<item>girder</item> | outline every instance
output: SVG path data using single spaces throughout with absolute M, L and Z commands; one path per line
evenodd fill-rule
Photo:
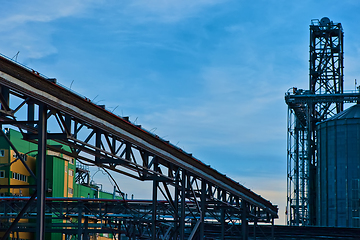
M 142 181 L 153 181 L 153 196 L 151 208 L 142 213 L 147 218 L 140 218 L 130 217 L 124 231 L 129 236 L 136 233 L 138 238 L 144 232 L 153 239 L 164 237 L 185 239 L 185 233 L 191 225 L 189 236 L 202 239 L 203 235 L 198 233 L 204 231 L 204 223 L 208 217 L 224 224 L 232 221 L 237 224 L 250 221 L 271 223 L 273 218 L 277 218 L 278 207 L 236 182 L 206 165 L 188 153 L 138 126 L 133 124 L 126 118 L 119 117 L 88 100 L 58 85 L 54 79 L 48 79 L 34 71 L 23 67 L 4 57 L 0 57 L 0 84 L 1 88 L 0 101 L 1 106 L 0 115 L 0 126 L 11 125 L 18 128 L 25 140 L 41 145 L 47 139 L 51 139 L 60 145 L 46 144 L 45 148 L 52 151 L 65 154 L 84 164 L 89 164 L 126 175 Z M 168 223 L 166 228 L 159 230 L 157 225 L 164 222 Z M 45 191 L 39 187 L 41 179 L 35 189 L 40 195 Z M 44 128 L 46 124 L 52 128 L 44 136 Z M 123 202 L 123 206 L 127 206 L 129 211 L 133 211 L 128 202 Z M 159 198 L 165 199 L 166 204 L 159 203 Z M 61 145 L 68 146 L 70 151 L 62 149 Z M 146 231 L 140 230 L 145 224 L 148 229 Z M 161 217 L 168 215 L 171 221 Z M 1 131 L 5 137 L 5 132 Z M 17 154 L 21 161 L 21 156 Z
M 176 232 L 174 225 L 176 219 L 168 211 L 172 208 L 167 200 L 157 201 L 156 206 L 156 213 L 153 212 L 154 208 L 153 201 L 147 200 L 128 200 L 76 198 L 46 198 L 45 204 L 46 214 L 46 232 L 58 232 L 70 235 L 78 235 L 80 229 L 82 237 L 91 233 L 111 233 L 115 235 L 119 235 L 123 234 L 129 237 L 134 237 L 138 239 L 151 239 L 155 233 L 157 239 L 173 239 Z M 36 226 L 35 218 L 37 214 L 36 199 L 27 197 L 6 197 L 0 199 L 0 218 L 1 222 L 0 231 L 6 231 L 13 222 L 11 221 L 19 211 L 24 211 L 21 218 L 23 221 L 16 226 L 12 231 L 26 232 L 35 232 Z M 224 230 L 225 236 L 231 236 L 241 238 L 242 231 L 241 228 L 242 212 L 249 211 L 248 206 L 243 207 L 238 211 L 230 210 L 214 203 L 206 203 L 206 207 L 213 210 L 204 213 L 204 230 L 214 225 L 215 226 L 222 222 L 219 219 L 223 218 Z M 186 201 L 184 228 L 184 237 L 191 239 L 196 234 L 201 222 L 200 218 L 193 218 L 191 211 L 196 211 L 197 206 L 194 202 Z M 155 226 L 152 219 L 155 213 L 157 217 Z M 50 221 L 55 219 L 59 221 Z

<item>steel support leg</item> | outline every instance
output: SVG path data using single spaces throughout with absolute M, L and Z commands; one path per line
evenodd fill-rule
M 254 239 L 256 240 L 256 236 L 257 224 L 257 219 L 255 216 L 254 223 Z
M 82 238 L 82 216 L 83 208 L 81 204 L 79 204 L 78 213 L 78 220 L 77 218 L 78 224 L 78 232 L 77 234 L 78 238 L 76 239 L 81 240 Z
M 179 233 L 180 220 L 179 213 L 179 204 L 180 190 L 178 186 L 179 186 L 180 182 L 179 178 L 180 178 L 179 174 L 177 174 L 175 180 L 175 185 L 174 202 L 175 209 L 174 220 L 175 220 L 174 225 L 175 232 L 174 233 L 173 239 L 178 239 Z
M 152 225 L 151 229 L 152 233 L 151 238 L 152 240 L 156 240 L 156 226 L 157 208 L 157 196 L 158 180 L 154 179 L 153 181 L 153 185 L 152 204 L 153 204 L 152 209 Z
M 272 216 L 272 220 L 271 233 L 271 238 L 274 239 L 275 239 L 274 234 L 274 219 Z
M 99 148 L 95 150 L 95 151 L 97 155 L 95 157 L 95 163 L 100 164 L 100 150 L 97 150 L 100 149 L 101 149 L 101 131 L 100 129 L 96 129 L 95 144 L 97 148 Z
M 181 188 L 181 202 L 180 209 L 181 213 L 180 218 L 180 240 L 184 240 L 185 238 L 185 198 L 186 192 L 185 194 L 186 188 L 185 189 L 186 180 L 186 174 L 185 170 L 182 170 Z
M 248 240 L 248 226 L 247 213 L 248 215 L 247 206 L 247 202 L 243 200 L 242 203 L 242 209 L 241 222 L 242 238 L 244 240 Z
M 34 121 L 35 119 L 35 110 L 34 103 L 28 103 L 27 108 L 28 108 L 27 117 L 28 121 Z M 33 124 L 28 124 L 33 127 L 35 125 Z M 30 131 L 27 132 L 30 133 Z
M 47 108 L 42 103 L 39 107 L 39 112 L 38 135 L 38 147 L 37 170 L 37 215 L 36 238 L 38 240 L 45 240 L 45 200 L 46 188 L 45 184 L 46 180 L 46 151 L 47 129 Z
M 204 179 L 202 179 L 201 186 L 201 213 L 200 234 L 199 239 L 202 240 L 204 239 L 205 231 L 205 223 L 206 205 L 206 183 Z
M 83 240 L 89 240 L 88 225 L 88 217 L 85 217 L 84 219 L 84 223 L 83 236 Z
M 221 207 L 221 240 L 224 240 L 225 238 L 225 208 L 223 207 Z

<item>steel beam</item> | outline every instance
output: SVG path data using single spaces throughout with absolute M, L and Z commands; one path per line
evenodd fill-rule
M 21 104 L 13 110 L 5 104 L 7 100 L 1 100 L 4 107 L 0 116 L 0 123 L 13 125 L 19 127 L 24 139 L 39 145 L 39 155 L 48 149 L 106 169 L 114 171 L 144 181 L 148 180 L 153 181 L 153 192 L 152 207 L 146 206 L 142 216 L 132 215 L 127 218 L 121 218 L 126 227 L 126 235 L 132 238 L 146 236 L 152 238 L 171 236 L 175 238 L 185 239 L 190 235 L 195 238 L 203 238 L 206 231 L 206 219 L 210 218 L 220 222 L 220 208 L 224 211 L 224 219 L 232 220 L 241 219 L 239 200 L 248 202 L 249 206 L 259 207 L 261 213 L 258 217 L 259 221 L 270 223 L 266 216 L 270 215 L 276 218 L 278 209 L 268 201 L 233 180 L 211 168 L 177 147 L 138 126 L 131 123 L 128 119 L 119 117 L 94 104 L 89 100 L 72 93 L 49 80 L 10 61 L 0 57 L 0 86 L 10 88 L 9 97 L 14 97 L 22 99 Z M 27 121 L 14 117 L 18 110 L 27 107 L 28 112 Z M 70 151 L 46 144 L 46 140 L 51 138 L 58 143 L 70 147 Z M 46 123 L 52 120 L 59 125 L 54 125 L 58 130 L 46 135 Z M 130 205 L 125 204 L 122 214 L 129 214 L 132 210 Z M 166 200 L 158 201 L 157 190 L 161 192 Z M 30 112 L 39 111 L 39 121 L 35 121 L 34 116 Z M 252 216 L 247 216 L 250 222 L 254 220 Z M 224 238 L 227 226 L 224 223 Z M 45 175 L 38 181 L 45 181 Z M 41 166 L 45 168 L 45 162 Z
M 46 138 L 47 130 L 47 109 L 45 105 L 41 104 L 39 107 L 39 113 L 38 136 L 38 149 L 37 162 L 36 160 L 37 166 L 37 217 L 36 240 L 45 240 L 45 204 L 46 184 L 45 186 L 46 180 L 46 156 L 47 136 Z
M 250 203 L 261 206 L 276 215 L 278 210 L 272 204 L 246 188 L 201 162 L 177 147 L 122 118 L 121 118 L 94 104 L 90 101 L 79 96 L 61 87 L 39 75 L 32 72 L 0 56 L 0 85 L 3 85 L 25 96 L 45 104 L 49 107 L 66 115 L 95 129 L 101 129 L 102 131 L 128 142 L 137 147 L 142 149 L 184 169 L 234 194 L 239 196 Z M 69 141 L 62 141 L 63 144 L 69 144 Z M 95 155 L 98 150 L 98 146 L 95 150 Z M 133 170 L 138 171 L 137 167 Z
M 153 183 L 152 204 L 152 217 L 151 222 L 152 240 L 156 240 L 157 238 L 156 232 L 157 220 L 157 203 L 158 181 L 156 178 L 154 178 Z M 154 164 L 154 168 L 157 169 L 158 167 L 158 165 L 156 161 Z

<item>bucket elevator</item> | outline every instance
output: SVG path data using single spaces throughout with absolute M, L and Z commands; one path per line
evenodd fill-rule
M 343 54 L 343 43 L 344 35 L 341 23 L 333 23 L 329 18 L 325 17 L 320 20 L 312 20 L 310 28 L 309 90 L 298 89 L 294 87 L 286 93 L 285 100 L 288 107 L 287 134 L 287 207 L 286 212 L 288 225 L 299 226 L 316 225 L 316 168 L 318 160 L 317 153 L 317 147 L 316 124 L 323 121 L 336 114 L 342 111 L 344 103 L 356 102 L 359 98 L 359 93 L 344 93 Z

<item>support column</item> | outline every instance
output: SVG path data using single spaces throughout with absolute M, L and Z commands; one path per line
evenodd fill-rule
M 200 219 L 201 217 L 200 230 L 200 234 L 199 239 L 202 240 L 204 239 L 205 231 L 205 224 L 204 222 L 206 210 L 206 183 L 204 179 L 202 179 L 201 188 L 201 214 Z
M 38 135 L 38 146 L 37 169 L 37 215 L 36 238 L 38 240 L 45 240 L 45 204 L 46 184 L 45 186 L 46 178 L 46 152 L 47 130 L 47 109 L 45 105 L 41 104 L 39 107 L 39 112 Z
M 151 239 L 154 240 L 156 240 L 156 227 L 157 209 L 157 195 L 158 181 L 156 178 L 156 176 L 154 176 L 153 183 L 152 206 L 152 223 L 151 227 L 152 235 Z M 157 163 L 153 163 L 155 164 L 154 169 L 157 170 Z
M 185 200 L 186 190 L 185 186 L 186 182 L 186 173 L 184 169 L 182 169 L 181 189 L 181 196 L 180 213 L 181 211 L 180 218 L 180 240 L 184 240 L 185 238 Z
M 275 239 L 274 234 L 274 217 L 272 217 L 272 222 L 271 233 L 272 239 Z
M 241 222 L 242 238 L 244 240 L 248 240 L 248 225 L 247 214 L 248 216 L 247 205 L 248 205 L 246 201 L 242 200 L 242 209 Z
M 100 164 L 101 160 L 100 162 L 100 150 L 97 150 L 100 149 L 101 149 L 101 130 L 97 128 L 96 131 L 95 144 L 97 148 L 99 149 L 95 150 L 96 154 L 95 159 L 95 164 Z
M 78 212 L 79 210 L 78 215 L 78 230 L 77 228 L 78 232 L 77 234 L 78 238 L 76 239 L 81 240 L 83 239 L 82 236 L 83 231 L 82 226 L 82 216 L 83 208 L 82 203 L 79 203 Z
M 89 240 L 88 224 L 88 217 L 85 217 L 84 219 L 84 223 L 83 236 L 83 240 Z
M 225 220 L 226 206 L 222 205 L 221 208 L 221 239 L 224 240 L 225 238 L 225 230 L 226 224 Z M 226 192 L 223 188 L 221 191 L 221 195 L 218 196 L 221 196 L 221 200 L 224 202 L 226 202 Z
M 257 225 L 257 218 L 255 215 L 254 224 L 254 239 L 256 239 L 256 235 Z
M 34 121 L 35 119 L 35 110 L 34 103 L 30 102 L 27 105 L 27 117 L 28 121 Z M 28 124 L 33 127 L 34 125 L 35 124 L 30 124 L 32 123 Z M 29 133 L 30 133 L 30 131 L 26 131 Z
M 224 240 L 225 238 L 225 209 L 222 205 L 221 208 L 221 238 L 219 239 Z
M 174 239 L 178 239 L 179 233 L 180 222 L 179 213 L 179 205 L 180 189 L 179 191 L 180 182 L 179 177 L 180 179 L 180 173 L 178 174 L 176 174 L 175 183 L 175 190 L 174 197 L 175 201 L 174 203 L 175 209 L 174 220 L 175 218 L 174 227 L 175 231 L 174 235 Z

